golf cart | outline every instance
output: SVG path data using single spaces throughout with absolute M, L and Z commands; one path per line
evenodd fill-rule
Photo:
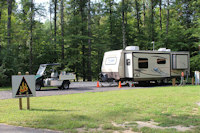
M 69 89 L 70 81 L 70 80 L 74 80 L 75 78 L 75 74 L 71 73 L 66 73 L 65 71 L 61 71 L 59 75 L 58 71 L 54 68 L 59 68 L 60 64 L 56 63 L 52 63 L 54 64 L 41 64 L 37 72 L 36 77 L 36 89 L 37 91 L 41 89 L 41 87 L 58 87 L 60 89 Z

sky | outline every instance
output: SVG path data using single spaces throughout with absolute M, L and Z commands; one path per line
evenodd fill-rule
M 44 5 L 46 11 L 44 15 L 46 16 L 42 17 L 41 17 L 38 15 L 35 16 L 36 20 L 38 20 L 44 23 L 48 18 L 49 20 L 49 15 L 48 11 L 49 5 L 49 0 L 33 0 L 36 4 L 40 4 Z M 22 0 L 16 0 L 17 4 L 18 3 Z M 19 5 L 18 8 L 19 9 L 22 7 Z
M 35 19 L 40 21 L 44 23 L 47 19 L 50 19 L 50 15 L 48 11 L 49 11 L 49 1 L 51 0 L 32 0 L 37 4 L 42 4 L 44 7 L 46 11 L 44 15 L 46 16 L 42 17 L 38 15 L 35 16 Z M 91 0 L 93 2 L 100 1 L 102 0 Z M 21 0 L 16 0 L 18 4 Z M 122 0 L 120 0 L 115 0 L 115 2 L 118 2 Z M 19 6 L 18 8 L 20 8 Z

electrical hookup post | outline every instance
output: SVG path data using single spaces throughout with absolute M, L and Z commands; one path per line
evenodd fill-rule
M 30 98 L 28 97 L 34 97 L 36 96 L 35 85 L 35 75 L 29 75 L 28 71 L 27 73 L 26 71 L 26 75 L 21 75 L 21 72 L 18 72 L 18 75 L 13 75 L 12 78 L 12 97 L 15 98 L 19 98 L 19 109 L 22 110 L 22 98 L 27 98 L 27 108 L 29 111 L 30 107 Z
M 195 77 L 195 85 L 199 85 L 200 83 L 200 72 L 199 71 L 195 71 L 194 75 Z

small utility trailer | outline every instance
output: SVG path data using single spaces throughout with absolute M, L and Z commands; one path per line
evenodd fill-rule
M 37 91 L 41 89 L 41 87 L 58 87 L 60 89 L 69 89 L 70 81 L 71 80 L 75 80 L 75 74 L 71 73 L 66 73 L 65 71 L 61 71 L 59 74 L 57 70 L 53 69 L 52 68 L 56 66 L 58 66 L 61 64 L 55 63 L 51 64 L 41 64 L 37 72 L 36 77 L 36 89 Z
M 189 52 L 185 51 L 176 52 L 172 52 L 170 49 L 162 48 L 158 49 L 160 50 L 151 51 L 147 51 L 141 50 L 140 51 L 138 46 L 129 46 L 124 50 L 119 50 L 109 51 L 104 53 L 104 56 L 101 69 L 100 80 L 101 82 L 126 81 L 136 82 L 143 83 L 151 81 L 163 81 L 166 79 L 170 79 L 174 77 L 180 77 L 182 71 L 186 75 L 190 75 L 190 59 Z

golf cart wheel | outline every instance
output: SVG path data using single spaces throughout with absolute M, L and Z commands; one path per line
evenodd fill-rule
M 42 90 L 41 89 L 41 85 L 40 84 L 36 84 L 36 91 Z
M 61 90 L 62 88 L 62 87 L 61 85 L 60 87 L 57 88 Z
M 62 85 L 62 88 L 65 89 L 69 89 L 69 86 L 70 82 L 68 81 L 64 81 Z

